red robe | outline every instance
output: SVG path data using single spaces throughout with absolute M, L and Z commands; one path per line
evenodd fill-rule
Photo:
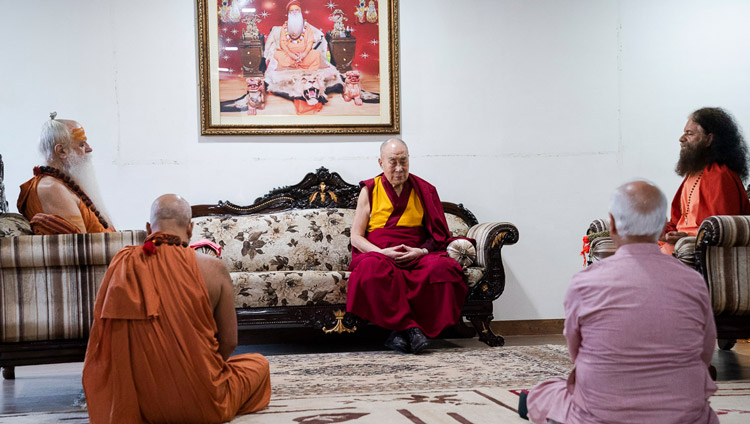
M 716 215 L 750 215 L 750 201 L 741 180 L 737 174 L 726 166 L 713 163 L 704 168 L 699 187 L 699 208 L 696 212 L 697 216 L 696 222 L 700 223 L 708 217 Z M 670 221 L 666 223 L 665 232 L 677 231 L 677 225 L 682 216 L 681 195 L 685 180 L 683 180 L 674 197 L 671 207 L 671 214 Z
M 405 264 L 400 264 L 380 253 L 374 252 L 363 253 L 353 248 L 347 295 L 347 311 L 387 329 L 399 331 L 418 326 L 428 337 L 435 337 L 446 327 L 457 323 L 468 290 L 465 283 L 462 269 L 458 262 L 448 256 L 445 250 L 451 239 L 441 202 L 435 188 L 422 179 L 410 174 L 400 196 L 396 195 L 392 187 L 385 177 L 379 179 L 393 207 L 393 211 L 384 227 L 369 231 L 364 235 L 370 242 L 381 248 L 403 244 L 413 247 L 426 248 L 430 253 Z M 396 225 L 406 208 L 412 189 L 420 200 L 424 215 L 421 227 L 405 227 Z M 373 200 L 375 178 L 359 183 L 368 189 L 371 207 L 375 207 Z

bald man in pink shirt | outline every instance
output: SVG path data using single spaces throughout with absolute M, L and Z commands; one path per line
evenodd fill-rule
M 566 316 L 564 334 L 575 367 L 567 379 L 555 379 L 544 381 L 533 388 L 526 399 L 522 396 L 519 411 L 528 406 L 528 419 L 535 423 L 719 423 L 707 400 L 718 389 L 710 377 L 708 368 L 716 344 L 716 330 L 707 288 L 700 274 L 670 256 L 661 254 L 657 240 L 663 228 L 667 205 L 666 196 L 656 187 L 647 181 L 632 181 L 619 187 L 612 196 L 610 204 L 610 233 L 618 249 L 614 255 L 576 274 L 567 291 L 564 302 Z

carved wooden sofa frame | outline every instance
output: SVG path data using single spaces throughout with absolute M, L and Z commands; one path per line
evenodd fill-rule
M 214 205 L 192 205 L 193 218 L 205 216 L 248 215 L 262 214 L 297 209 L 328 208 L 340 208 L 355 209 L 360 188 L 356 185 L 347 183 L 336 173 L 322 167 L 313 173 L 309 173 L 296 185 L 278 188 L 259 198 L 252 205 L 240 206 L 228 201 L 220 201 Z M 517 228 L 509 223 L 501 223 L 491 228 L 482 242 L 476 243 L 488 246 L 484 258 L 486 262 L 484 277 L 470 289 L 461 313 L 475 328 L 470 327 L 462 320 L 454 328 L 461 337 L 473 337 L 478 333 L 480 340 L 491 346 L 500 346 L 504 344 L 502 336 L 494 334 L 490 326 L 493 316 L 493 301 L 503 293 L 505 286 L 505 274 L 501 252 L 503 246 L 516 243 L 519 236 Z M 328 333 L 354 332 L 367 322 L 345 311 L 347 306 L 343 304 L 327 305 L 284 306 L 237 308 L 239 330 L 247 330 L 267 325 L 299 325 L 316 328 Z M 445 212 L 458 216 L 471 227 L 478 224 L 476 217 L 461 204 L 442 202 Z

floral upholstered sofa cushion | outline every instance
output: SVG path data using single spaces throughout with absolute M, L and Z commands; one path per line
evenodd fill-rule
M 354 209 L 337 209 L 307 209 L 246 216 L 210 216 L 194 218 L 193 241 L 206 238 L 222 246 L 222 258 L 228 268 L 234 284 L 236 308 L 341 304 L 346 303 L 346 290 L 349 273 L 348 268 L 351 260 L 350 229 L 354 214 Z M 445 214 L 452 236 L 466 236 L 469 226 L 460 218 L 451 214 Z M 482 279 L 483 273 L 482 267 L 469 267 L 464 270 L 470 285 Z
M 0 237 L 13 237 L 23 235 L 29 235 L 33 234 L 29 222 L 22 215 L 15 213 L 2 213 L 0 216 Z

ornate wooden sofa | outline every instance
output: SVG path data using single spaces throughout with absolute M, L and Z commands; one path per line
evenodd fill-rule
M 309 173 L 296 185 L 276 189 L 247 206 L 239 206 L 228 201 L 221 201 L 214 205 L 197 205 L 192 207 L 194 224 L 193 241 L 206 238 L 222 246 L 222 258 L 230 271 L 235 287 L 235 302 L 240 330 L 262 325 L 312 326 L 328 333 L 353 332 L 365 324 L 361 319 L 345 312 L 348 266 L 351 260 L 350 227 L 360 187 L 344 181 L 337 173 L 320 168 L 314 173 Z M 516 243 L 519 235 L 515 226 L 509 223 L 478 223 L 474 215 L 460 204 L 443 202 L 451 233 L 477 239 L 476 260 L 464 269 L 470 289 L 461 315 L 473 324 L 474 330 L 461 321 L 456 327 L 460 335 L 471 338 L 478 331 L 480 340 L 492 346 L 502 345 L 504 340 L 489 329 L 493 311 L 492 302 L 502 294 L 506 282 L 501 253 L 503 246 Z

